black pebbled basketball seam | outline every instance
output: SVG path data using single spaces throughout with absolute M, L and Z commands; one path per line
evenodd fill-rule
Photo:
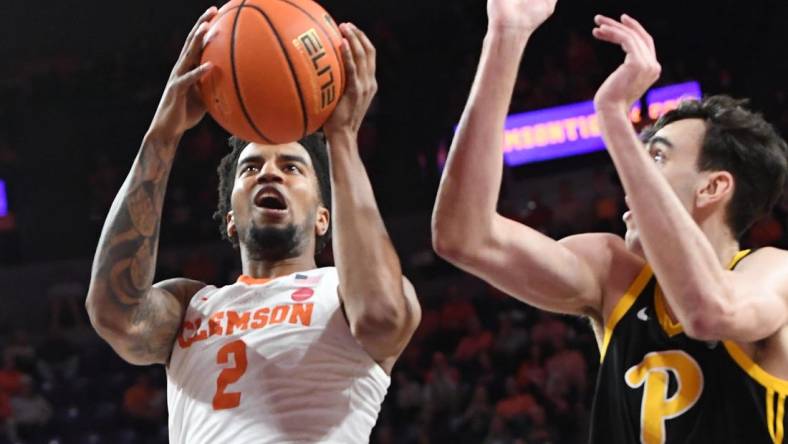
M 236 15 L 234 19 L 231 37 L 231 63 L 233 78 L 234 89 L 242 111 L 247 122 L 258 135 L 268 143 L 274 143 L 271 139 L 266 136 L 256 125 L 252 119 L 247 108 L 240 90 L 236 68 L 235 51 L 237 27 L 241 12 L 245 8 L 249 8 L 256 11 L 263 17 L 270 27 L 280 46 L 281 51 L 287 62 L 293 82 L 299 98 L 300 105 L 303 121 L 302 139 L 307 135 L 308 123 L 308 118 L 300 82 L 295 72 L 292 61 L 282 40 L 277 30 L 268 16 L 263 10 L 254 5 L 246 5 L 247 0 L 243 0 L 241 4 L 237 7 Z
M 277 39 L 283 54 L 288 64 L 292 78 L 294 82 L 299 99 L 303 120 L 303 129 L 301 138 L 307 137 L 308 126 L 309 120 L 303 95 L 301 82 L 296 73 L 292 61 L 285 45 L 275 26 L 268 16 L 262 9 L 255 5 L 242 5 L 242 7 L 252 8 L 260 13 L 268 23 Z
M 277 0 L 288 4 L 297 9 L 312 20 L 323 33 L 327 39 L 328 44 L 333 52 L 336 59 L 344 66 L 341 55 L 337 53 L 336 48 L 333 43 L 330 34 L 323 26 L 321 22 L 300 6 L 288 0 Z M 345 76 L 344 69 L 340 69 L 340 91 L 343 92 L 345 87 Z M 340 38 L 342 37 L 340 33 Z
M 233 20 L 233 25 L 231 33 L 230 54 L 230 64 L 232 72 L 233 83 L 237 98 L 242 111 L 247 122 L 254 131 L 263 139 L 268 143 L 273 143 L 269 138 L 265 136 L 252 120 L 241 94 L 238 82 L 238 76 L 236 71 L 235 52 L 236 29 L 240 17 L 240 13 L 246 0 L 244 0 L 237 8 L 236 14 Z

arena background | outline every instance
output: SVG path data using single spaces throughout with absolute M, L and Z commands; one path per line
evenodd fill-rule
M 0 15 L 0 179 L 5 184 L 9 213 L 0 219 L 0 345 L 4 354 L 0 371 L 0 442 L 51 443 L 165 443 L 167 418 L 162 367 L 138 368 L 123 363 L 91 330 L 83 307 L 92 256 L 105 215 L 131 164 L 187 32 L 210 1 L 37 2 L 1 2 Z M 338 21 L 352 21 L 368 32 L 377 48 L 380 91 L 360 136 L 361 149 L 384 216 L 407 275 L 415 282 L 424 310 L 423 323 L 395 369 L 390 390 L 372 438 L 373 443 L 583 443 L 598 359 L 591 331 L 582 319 L 547 315 L 516 302 L 437 259 L 429 245 L 429 216 L 450 138 L 470 88 L 486 23 L 484 0 L 404 0 L 396 1 L 326 0 L 322 3 Z M 592 15 L 629 13 L 640 19 L 655 37 L 663 70 L 660 85 L 697 79 L 705 92 L 752 98 L 752 104 L 788 136 L 788 36 L 788 1 L 727 0 L 636 2 L 621 0 L 559 0 L 557 12 L 529 43 L 511 111 L 526 111 L 591 99 L 599 83 L 622 60 L 618 49 L 591 40 Z M 226 135 L 208 118 L 184 137 L 169 185 L 164 212 L 157 278 L 184 276 L 219 284 L 232 282 L 240 270 L 231 246 L 219 241 L 218 228 L 210 217 L 216 205 L 216 164 L 226 151 Z M 622 231 L 623 198 L 607 154 L 601 153 L 506 169 L 500 211 L 556 237 L 588 230 Z M 745 239 L 746 246 L 788 246 L 788 199 L 783 199 L 772 216 L 752 229 Z M 330 251 L 320 261 L 330 263 Z

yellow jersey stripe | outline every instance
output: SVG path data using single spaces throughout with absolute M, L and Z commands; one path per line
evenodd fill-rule
M 784 409 L 786 394 L 780 394 L 778 398 L 777 412 L 776 419 L 776 431 L 775 442 L 778 444 L 783 444 L 784 434 Z
M 782 379 L 772 375 L 764 370 L 749 357 L 737 344 L 732 341 L 726 340 L 723 343 L 730 356 L 749 376 L 766 388 L 783 395 L 788 394 L 788 380 Z
M 605 324 L 604 331 L 603 341 L 600 347 L 600 362 L 603 361 L 607 348 L 612 337 L 613 330 L 618 323 L 629 310 L 635 302 L 649 281 L 653 274 L 650 266 L 645 265 L 635 280 L 613 309 L 609 318 Z
M 779 444 L 776 439 L 775 427 L 774 418 L 774 390 L 770 389 L 767 389 L 766 396 L 766 406 L 767 424 L 768 430 L 774 444 Z
M 731 270 L 744 258 L 751 253 L 752 249 L 746 249 L 748 250 L 743 250 L 737 253 L 731 261 L 728 267 L 729 270 Z
M 661 287 L 657 284 L 655 288 L 654 303 L 658 321 L 664 332 L 670 337 L 672 337 L 683 332 L 683 328 L 681 324 L 672 320 L 667 310 L 665 297 Z M 744 250 L 739 252 L 733 257 L 728 266 L 729 270 L 734 268 L 739 262 L 751 252 L 751 250 Z
M 655 297 L 654 301 L 655 305 L 655 309 L 659 323 L 665 333 L 670 337 L 672 337 L 684 331 L 680 323 L 673 321 L 667 311 L 663 292 L 657 283 L 655 290 Z

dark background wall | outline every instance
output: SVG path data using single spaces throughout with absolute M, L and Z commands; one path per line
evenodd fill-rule
M 17 229 L 0 235 L 6 263 L 91 256 L 107 206 L 96 205 L 97 195 L 113 194 L 129 167 L 152 114 L 183 39 L 197 16 L 212 2 L 201 1 L 133 2 L 44 2 L 4 2 L 0 7 L 0 61 L 0 145 L 13 152 L 14 162 L 0 162 L 0 178 L 7 178 Z M 787 43 L 784 24 L 788 18 L 788 1 L 670 1 L 654 2 L 563 0 L 553 18 L 537 33 L 527 51 L 522 72 L 523 99 L 514 101 L 512 110 L 519 111 L 589 99 L 597 86 L 622 58 L 618 50 L 590 40 L 593 14 L 627 12 L 641 19 L 654 34 L 665 69 L 662 82 L 700 79 L 706 92 L 722 92 L 748 97 L 784 130 L 788 127 L 786 115 Z M 338 21 L 349 20 L 368 30 L 379 50 L 380 92 L 361 146 L 385 216 L 428 212 L 440 177 L 435 158 L 440 147 L 449 144 L 452 126 L 458 121 L 474 72 L 485 24 L 485 2 L 478 0 L 377 2 L 379 1 L 324 1 Z M 208 120 L 184 140 L 182 168 L 176 168 L 171 185 L 190 189 L 201 183 L 208 194 L 215 180 L 213 164 L 223 151 L 207 147 L 202 155 L 190 151 L 195 139 L 222 145 L 223 133 Z M 574 42 L 592 48 L 594 64 L 578 66 L 566 54 Z M 572 169 L 568 162 L 538 166 L 540 173 Z M 192 216 L 209 220 L 211 196 L 202 196 L 206 207 Z M 216 239 L 208 226 L 199 229 L 195 241 Z M 113 169 L 111 181 L 90 178 L 106 167 Z M 528 177 L 528 166 L 516 177 Z

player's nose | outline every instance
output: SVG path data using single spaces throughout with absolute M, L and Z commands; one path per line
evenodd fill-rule
M 257 183 L 264 183 L 277 182 L 279 183 L 283 182 L 284 177 L 282 171 L 272 162 L 266 162 L 261 168 L 257 176 Z

